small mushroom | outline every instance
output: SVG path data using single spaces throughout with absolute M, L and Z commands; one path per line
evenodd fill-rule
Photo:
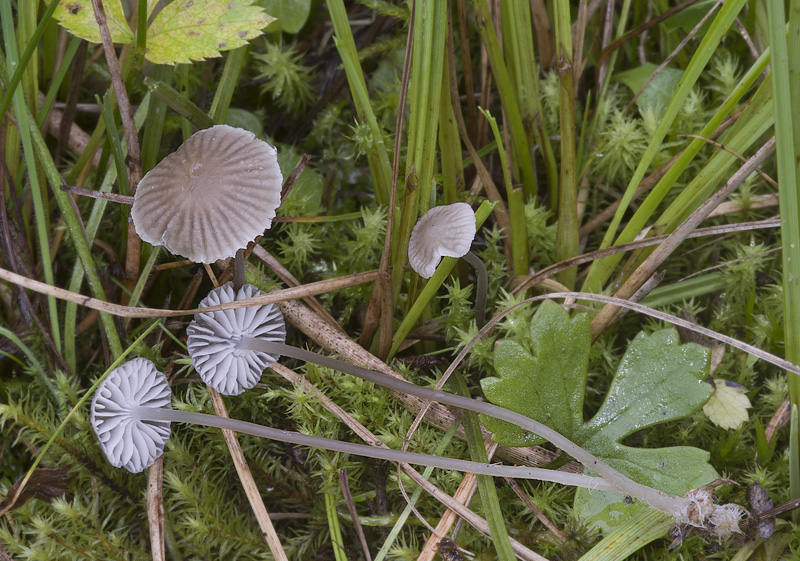
M 283 317 L 276 305 L 264 305 L 197 314 L 187 329 L 187 347 L 196 370 L 205 383 L 220 393 L 226 395 L 237 395 L 257 384 L 265 368 L 279 359 L 279 354 L 240 349 L 238 345 L 245 336 L 280 342 L 285 342 L 286 331 Z M 201 308 L 227 303 L 264 294 L 252 285 L 246 284 L 236 291 L 230 282 L 213 290 L 198 304 Z
M 509 422 L 546 439 L 602 477 L 588 488 L 601 489 L 596 485 L 603 485 L 605 490 L 611 490 L 632 496 L 662 511 L 678 513 L 688 505 L 688 499 L 667 495 L 637 483 L 600 460 L 551 428 L 525 416 L 493 404 L 423 387 L 326 356 L 288 345 L 283 342 L 243 334 L 227 335 L 229 330 L 221 327 L 230 321 L 227 317 L 231 310 L 202 312 L 202 315 L 210 316 L 211 321 L 205 320 L 205 326 L 214 330 L 213 337 L 209 336 L 201 343 L 210 351 L 236 355 L 247 352 L 260 352 L 275 356 L 285 356 L 312 363 L 358 377 L 370 382 L 429 401 L 436 402 L 475 412 Z M 242 331 L 250 328 L 244 325 Z
M 136 358 L 113 370 L 99 386 L 91 405 L 91 421 L 105 455 L 115 467 L 122 467 L 134 473 L 142 471 L 160 457 L 170 433 L 170 422 L 181 422 L 229 430 L 278 441 L 386 460 L 496 476 L 545 480 L 574 485 L 590 485 L 594 488 L 607 489 L 603 481 L 593 477 L 537 468 L 491 465 L 462 460 L 401 451 L 305 435 L 214 415 L 172 409 L 170 403 L 171 392 L 166 378 L 149 359 Z
M 409 263 L 413 270 L 426 279 L 433 275 L 442 257 L 464 258 L 475 269 L 477 277 L 476 307 L 475 318 L 479 328 L 485 324 L 485 305 L 488 286 L 488 276 L 484 263 L 469 249 L 476 234 L 476 225 L 474 213 L 468 204 L 460 202 L 432 208 L 422 216 L 412 230 L 408 246 Z
M 146 420 L 137 414 L 139 408 L 170 408 L 170 389 L 165 375 L 158 371 L 152 362 L 143 358 L 138 358 L 127 362 L 113 370 L 98 388 L 91 405 L 91 423 L 103 450 L 112 465 L 124 468 L 131 472 L 140 472 L 162 455 L 165 444 L 170 435 L 170 422 Z
M 143 240 L 154 245 L 163 245 L 172 252 L 196 262 L 209 263 L 232 256 L 270 226 L 280 202 L 282 175 L 277 162 L 277 150 L 248 131 L 224 125 L 217 125 L 194 134 L 173 153 L 166 157 L 143 177 L 136 191 L 131 213 L 137 232 Z

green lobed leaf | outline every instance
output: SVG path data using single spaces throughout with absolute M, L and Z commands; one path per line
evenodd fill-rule
M 671 99 L 683 75 L 682 71 L 672 68 L 666 67 L 659 72 L 648 85 L 636 101 L 637 107 L 642 111 L 647 107 L 652 107 L 657 115 L 662 115 Z M 637 68 L 616 74 L 613 78 L 628 86 L 636 94 L 653 74 L 657 68 L 656 64 L 648 63 Z
M 146 58 L 153 63 L 164 64 L 186 63 L 211 57 L 221 56 L 220 51 L 233 49 L 244 45 L 250 40 L 262 34 L 261 30 L 276 19 L 256 6 L 252 6 L 253 0 L 176 0 L 167 6 L 158 14 L 148 30 Z
M 306 22 L 309 16 L 311 9 L 311 0 L 264 0 L 260 3 L 268 13 L 272 15 L 277 19 L 276 24 L 270 27 L 269 31 L 270 33 L 282 31 L 291 34 L 295 34 L 299 32 Z
M 60 3 L 53 15 L 65 29 L 76 36 L 94 43 L 101 43 L 102 41 L 98 25 L 95 16 L 91 0 L 65 0 Z M 133 33 L 127 23 L 120 0 L 102 0 L 111 37 L 114 43 L 130 43 L 133 39 Z
M 564 435 L 574 434 L 583 424 L 582 411 L 590 342 L 589 320 L 584 313 L 570 319 L 568 313 L 556 303 L 545 302 L 536 313 L 530 327 L 531 343 L 535 356 L 518 343 L 511 340 L 502 341 L 495 350 L 495 368 L 499 378 L 486 378 L 480 382 L 485 395 L 491 401 L 545 423 Z M 543 440 L 512 424 L 492 418 L 482 417 L 483 422 L 495 435 L 495 440 L 511 446 L 524 446 L 536 443 Z M 531 384 L 532 373 L 543 373 Z
M 499 376 L 482 380 L 484 392 L 490 401 L 545 423 L 623 473 L 642 483 L 668 493 L 680 495 L 715 478 L 717 472 L 708 464 L 709 452 L 691 447 L 674 447 L 654 449 L 635 448 L 622 443 L 625 438 L 644 428 L 690 415 L 707 401 L 711 393 L 711 386 L 704 382 L 709 370 L 709 351 L 704 347 L 691 343 L 680 345 L 675 329 L 667 329 L 648 335 L 642 332 L 632 340 L 622 360 L 602 406 L 590 421 L 584 422 L 582 409 L 591 340 L 588 318 L 583 313 L 572 318 L 556 303 L 546 302 L 536 312 L 530 326 L 532 353 L 515 341 L 503 341 L 495 351 L 495 368 Z M 579 490 L 575 502 L 576 513 L 606 531 L 628 519 L 643 507 L 639 504 L 628 505 L 619 494 Z M 505 445 L 518 446 L 539 440 L 506 423 L 485 417 L 483 422 L 493 433 L 493 439 Z

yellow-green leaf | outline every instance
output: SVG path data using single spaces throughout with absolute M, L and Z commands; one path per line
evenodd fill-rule
M 102 41 L 98 25 L 95 16 L 91 0 L 62 0 L 53 15 L 70 33 L 93 43 L 101 43 Z M 133 39 L 133 34 L 127 23 L 120 0 L 102 0 L 110 35 L 114 43 L 130 43 Z
M 146 58 L 154 63 L 161 64 L 187 63 L 191 61 L 220 56 L 220 51 L 233 49 L 262 34 L 261 30 L 275 19 L 258 7 L 251 5 L 254 0 L 176 0 L 164 8 L 157 16 L 148 30 Z
M 713 423 L 725 429 L 736 429 L 744 422 L 748 420 L 748 414 L 747 409 L 751 407 L 746 388 L 733 382 L 719 379 L 714 379 L 715 390 L 702 410 Z

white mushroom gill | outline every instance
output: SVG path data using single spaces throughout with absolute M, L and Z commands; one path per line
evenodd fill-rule
M 243 421 L 195 412 L 171 409 L 170 400 L 171 392 L 166 378 L 149 359 L 136 358 L 113 370 L 99 386 L 92 402 L 91 417 L 93 426 L 105 455 L 114 467 L 123 467 L 133 473 L 143 471 L 162 455 L 165 444 L 170 434 L 170 422 L 181 422 L 218 428 L 289 443 L 368 457 L 502 477 L 534 479 L 607 490 L 608 486 L 603 480 L 578 474 L 572 474 L 537 468 L 502 466 L 401 451 L 316 437 L 259 425 Z
M 274 304 L 197 314 L 187 329 L 187 347 L 196 370 L 205 383 L 220 393 L 226 395 L 237 395 L 257 384 L 265 368 L 278 360 L 280 355 L 242 349 L 239 344 L 243 337 L 252 337 L 272 341 L 285 342 L 286 332 L 283 316 Z M 213 290 L 198 304 L 201 308 L 240 300 L 264 294 L 252 285 L 246 284 L 236 291 L 230 282 Z

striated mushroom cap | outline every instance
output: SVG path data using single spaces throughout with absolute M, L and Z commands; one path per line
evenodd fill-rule
M 194 134 L 175 152 L 166 157 L 142 178 L 136 191 L 131 213 L 137 232 L 142 239 L 154 245 L 163 245 L 172 252 L 196 262 L 209 263 L 232 256 L 270 226 L 280 202 L 282 175 L 277 162 L 277 150 L 248 131 L 224 125 L 217 125 Z
M 198 313 L 187 328 L 187 347 L 194 366 L 203 381 L 218 392 L 225 395 L 237 395 L 255 386 L 260 379 L 264 369 L 278 360 L 280 356 L 257 351 L 241 349 L 239 345 L 243 337 L 249 337 L 283 343 L 286 337 L 284 318 L 277 306 L 269 304 L 227 310 Z M 264 294 L 252 285 L 246 284 L 236 293 L 231 282 L 211 291 L 207 297 L 200 302 L 199 308 L 227 303 Z
M 96 390 L 91 407 L 91 423 L 102 448 L 110 463 L 116 467 L 123 467 L 133 473 L 141 472 L 163 454 L 164 447 L 170 435 L 170 422 L 139 419 L 135 411 L 137 407 L 154 408 L 171 408 L 171 391 L 165 375 L 157 370 L 152 362 L 143 358 L 137 358 L 123 364 L 112 371 Z
M 408 251 L 410 267 L 424 278 L 429 278 L 433 275 L 441 257 L 461 257 L 469 251 L 476 232 L 476 223 L 474 213 L 468 204 L 461 202 L 449 205 L 445 205 L 432 208 L 422 216 L 414 227 L 409 240 Z

